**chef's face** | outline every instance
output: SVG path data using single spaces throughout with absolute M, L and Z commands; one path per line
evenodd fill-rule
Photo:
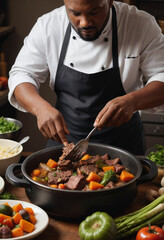
M 92 41 L 98 38 L 101 33 L 103 30 L 108 20 L 109 16 L 109 10 L 113 3 L 113 0 L 64 0 L 65 5 L 67 14 L 70 21 L 72 25 L 81 38 L 86 41 Z

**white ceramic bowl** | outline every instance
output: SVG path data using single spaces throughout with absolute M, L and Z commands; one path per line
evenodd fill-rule
M 7 168 L 8 166 L 14 163 L 18 163 L 21 157 L 22 152 L 23 150 L 23 146 L 21 145 L 17 148 L 11 152 L 12 154 L 6 156 L 4 152 L 3 150 L 3 153 L 2 154 L 2 150 L 6 149 L 5 150 L 10 149 L 15 146 L 18 142 L 12 140 L 6 139 L 0 139 L 0 176 L 4 176 Z

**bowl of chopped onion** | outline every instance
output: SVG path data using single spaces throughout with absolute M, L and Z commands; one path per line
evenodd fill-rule
M 22 152 L 23 150 L 23 146 L 21 145 L 16 148 L 15 148 L 9 152 L 8 151 L 14 147 L 18 142 L 12 140 L 6 139 L 0 139 L 0 176 L 4 176 L 7 168 L 10 165 L 14 163 L 18 163 L 21 157 Z
M 2 117 L 4 116 L 0 117 L 0 139 L 4 139 L 17 140 L 21 133 L 22 129 L 22 123 L 18 120 L 17 119 L 4 117 Z

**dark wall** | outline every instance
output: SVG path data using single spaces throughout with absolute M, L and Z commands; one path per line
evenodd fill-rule
M 15 27 L 15 30 L 7 36 L 3 44 L 3 49 L 5 53 L 8 66 L 9 71 L 12 66 L 19 51 L 22 46 L 24 38 L 26 37 L 39 16 L 40 16 L 64 4 L 62 0 L 7 0 L 7 25 L 11 25 Z M 24 151 L 37 151 L 45 147 L 47 141 L 42 135 L 38 129 L 37 126 L 36 118 L 30 114 L 21 112 L 16 110 L 16 118 L 22 121 L 23 125 L 22 135 L 21 133 L 20 139 L 27 135 L 30 135 L 30 140 L 24 144 Z M 40 89 L 41 95 L 51 103 L 55 102 L 56 97 L 50 89 L 48 85 L 48 80 L 47 83 L 43 84 Z

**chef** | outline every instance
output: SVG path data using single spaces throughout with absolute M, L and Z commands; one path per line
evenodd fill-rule
M 21 111 L 27 111 L 36 116 L 38 127 L 44 136 L 49 139 L 47 146 L 62 144 L 66 145 L 70 142 L 77 142 L 86 137 L 93 126 L 97 126 L 98 130 L 93 133 L 90 141 L 113 145 L 127 150 L 134 154 L 144 154 L 145 148 L 143 126 L 138 110 L 157 107 L 159 111 L 164 109 L 164 37 L 154 17 L 145 12 L 139 10 L 134 6 L 130 6 L 124 3 L 107 0 L 64 0 L 64 6 L 54 10 L 40 17 L 25 40 L 23 45 L 10 72 L 9 85 L 9 100 L 11 104 Z M 54 107 L 39 95 L 39 85 L 45 81 L 50 74 L 50 88 L 55 91 L 57 98 L 57 102 Z

